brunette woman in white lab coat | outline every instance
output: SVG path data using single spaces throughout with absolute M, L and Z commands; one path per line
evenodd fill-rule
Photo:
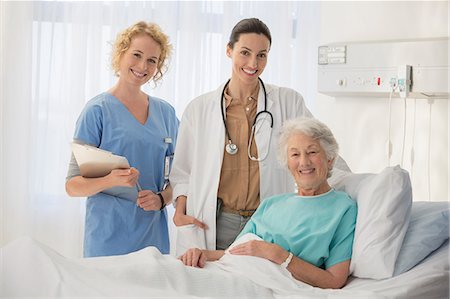
M 170 178 L 176 210 L 174 216 L 174 222 L 177 227 L 176 255 L 183 254 L 188 248 L 195 247 L 206 249 L 225 249 L 233 242 L 262 200 L 275 194 L 295 192 L 295 183 L 288 171 L 277 163 L 276 153 L 279 131 L 285 120 L 302 116 L 313 117 L 299 93 L 291 89 L 263 83 L 260 77 L 267 63 L 271 45 L 271 34 L 266 25 L 257 18 L 240 20 L 232 30 L 225 54 L 230 58 L 232 65 L 231 78 L 216 90 L 200 96 L 189 103 L 183 115 L 179 130 L 177 145 Z

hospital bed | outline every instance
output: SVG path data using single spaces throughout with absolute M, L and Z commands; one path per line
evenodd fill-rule
M 295 280 L 287 270 L 269 261 L 257 257 L 225 255 L 219 261 L 208 263 L 203 269 L 187 267 L 173 256 L 163 255 L 153 246 L 127 255 L 91 258 L 67 258 L 48 247 L 30 238 L 22 238 L 8 244 L 1 249 L 2 265 L 0 298 L 27 297 L 106 297 L 127 298 L 132 297 L 155 298 L 379 298 L 449 298 L 449 202 L 412 202 L 408 173 L 397 167 L 389 167 L 379 174 L 365 174 L 335 173 L 331 180 L 334 188 L 347 191 L 357 201 L 359 207 L 351 267 L 352 274 L 344 288 L 337 290 L 315 288 Z

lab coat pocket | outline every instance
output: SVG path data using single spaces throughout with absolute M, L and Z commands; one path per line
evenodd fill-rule
M 200 228 L 193 224 L 188 224 L 190 225 L 185 225 L 177 227 L 176 250 L 176 256 L 180 256 L 185 253 L 188 249 L 196 247 L 202 249 L 206 249 L 206 244 L 205 233 L 204 229 Z

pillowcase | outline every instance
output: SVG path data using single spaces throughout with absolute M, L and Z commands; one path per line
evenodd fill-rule
M 330 185 L 337 190 L 344 191 L 357 201 L 358 210 L 350 271 L 355 277 L 377 279 L 382 279 L 392 277 L 394 272 L 395 263 L 399 253 L 409 224 L 412 201 L 412 193 L 411 184 L 408 172 L 396 166 L 386 168 L 378 174 L 354 174 L 337 169 L 333 170 L 332 176 L 329 180 Z
M 450 207 L 449 202 L 412 202 L 411 219 L 405 237 L 404 241 L 395 265 L 394 276 L 398 275 L 407 271 L 419 263 L 431 253 L 442 245 L 445 241 L 449 239 L 449 215 Z

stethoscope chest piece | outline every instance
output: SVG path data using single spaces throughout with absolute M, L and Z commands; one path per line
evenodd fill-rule
M 231 155 L 235 155 L 238 151 L 238 149 L 237 145 L 231 142 L 227 143 L 229 144 L 226 144 L 225 148 L 227 153 Z

